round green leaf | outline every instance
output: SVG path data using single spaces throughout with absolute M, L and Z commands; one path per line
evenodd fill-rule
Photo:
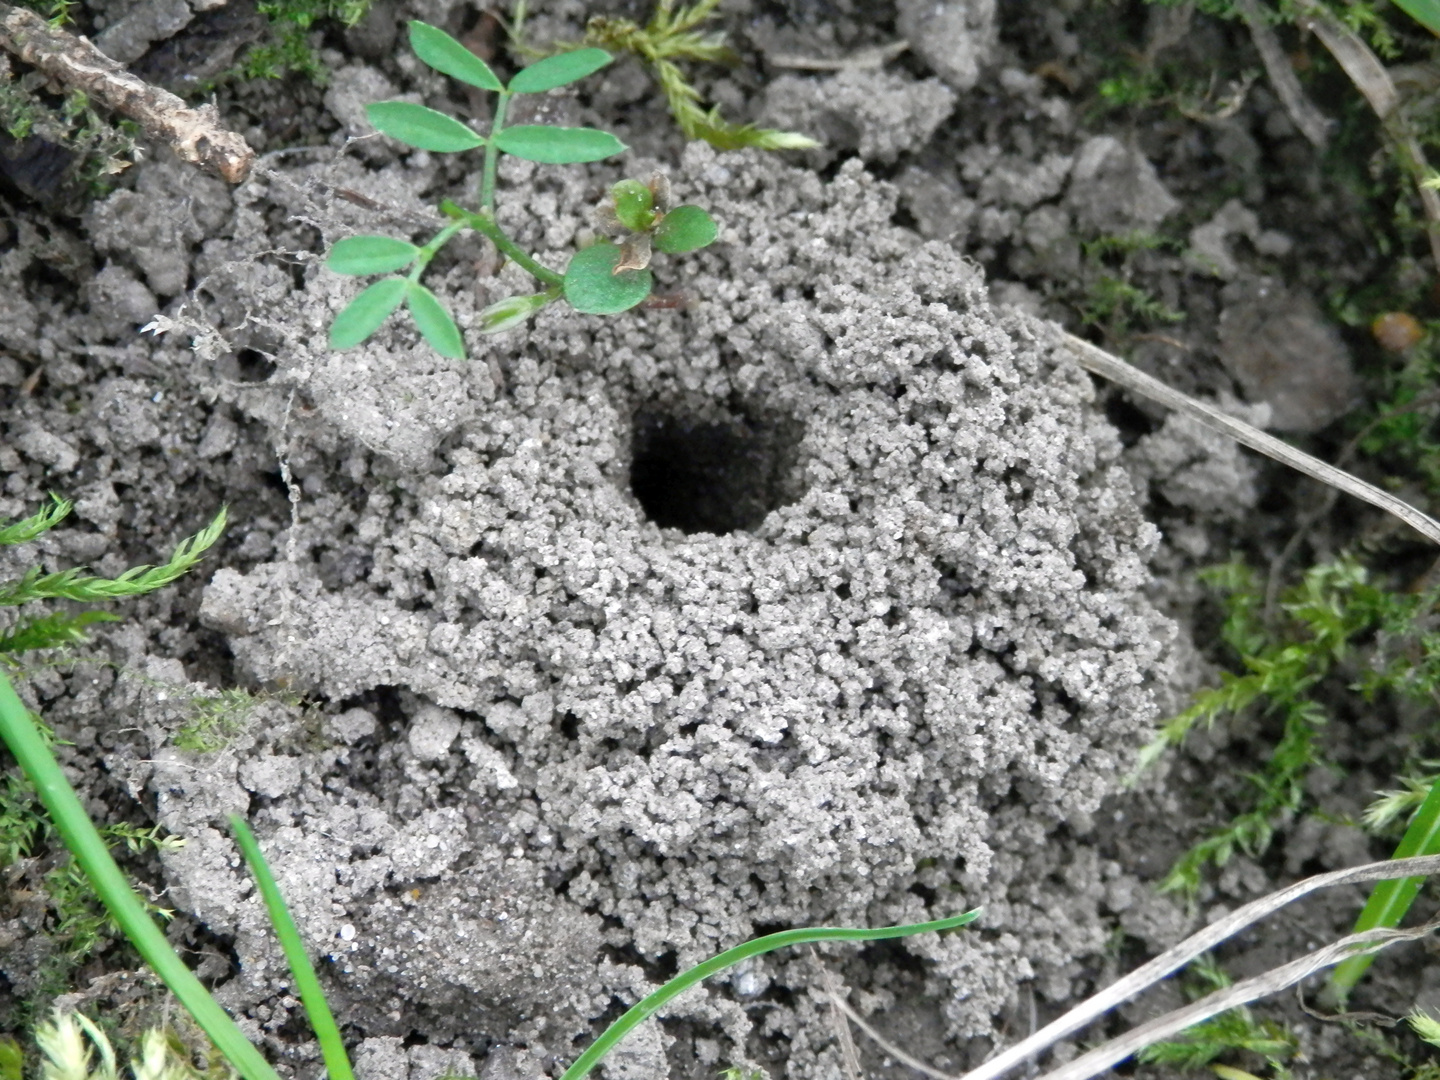
M 668 212 L 653 230 L 653 242 L 659 250 L 672 254 L 683 253 L 705 247 L 714 242 L 718 234 L 718 227 L 706 211 L 695 205 L 682 205 Z
M 527 160 L 549 164 L 563 164 L 596 161 L 623 152 L 627 147 L 611 134 L 593 129 L 555 127 L 536 125 L 521 125 L 504 129 L 494 137 L 496 144 L 501 150 Z
M 573 256 L 564 276 L 564 293 L 566 299 L 578 312 L 596 314 L 616 314 L 640 304 L 651 292 L 653 280 L 650 270 L 626 270 L 617 274 L 613 271 L 620 258 L 620 248 L 611 242 L 604 241 L 581 250 Z
M 421 253 L 415 245 L 394 238 L 378 236 L 358 236 L 340 240 L 333 246 L 325 263 L 326 267 L 336 273 L 351 275 L 363 275 L 388 272 L 407 266 Z
M 479 313 L 480 325 L 480 332 L 488 335 L 510 329 L 527 319 L 556 298 L 555 294 L 547 292 L 536 294 L 511 296 L 487 307 Z
M 412 283 L 405 298 L 412 317 L 423 336 L 437 352 L 450 359 L 465 359 L 465 349 L 461 333 L 448 312 L 429 289 L 417 283 Z
M 513 93 L 534 93 L 543 92 L 576 81 L 589 75 L 610 63 L 613 58 L 609 53 L 597 48 L 588 48 L 560 54 L 543 59 L 526 68 L 513 77 L 508 88 Z
M 417 104 L 398 101 L 385 101 L 366 105 L 367 118 L 379 131 L 413 147 L 438 152 L 455 152 L 472 149 L 484 145 L 484 139 L 456 120 L 439 112 Z
M 411 46 L 418 57 L 434 69 L 463 82 L 489 91 L 500 92 L 504 90 L 503 84 L 483 60 L 443 30 L 418 20 L 412 20 L 409 24 Z
M 616 217 L 624 227 L 634 232 L 643 232 L 649 229 L 655 218 L 653 210 L 654 197 L 648 186 L 635 179 L 626 179 L 615 185 L 611 193 L 615 203 Z
M 405 278 L 387 278 L 368 287 L 337 315 L 331 326 L 329 337 L 330 346 L 335 349 L 346 349 L 359 344 L 371 336 L 403 300 L 409 283 Z

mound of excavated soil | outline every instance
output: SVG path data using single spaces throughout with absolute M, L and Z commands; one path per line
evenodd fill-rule
M 233 229 L 205 245 L 200 304 L 220 337 L 201 334 L 194 372 L 216 400 L 203 439 L 223 441 L 208 487 L 258 483 L 234 474 L 241 444 L 276 446 L 293 493 L 293 522 L 213 573 L 199 617 L 229 645 L 241 683 L 292 689 L 318 705 L 307 715 L 268 701 L 230 752 L 206 758 L 157 745 L 128 775 L 158 795 L 160 821 L 192 842 L 164 862 L 175 897 L 220 936 L 234 936 L 242 976 L 225 987 L 228 1003 L 279 1027 L 295 1005 L 280 992 L 287 978 L 217 825 L 223 812 L 247 807 L 312 945 L 333 957 L 340 1018 L 370 1036 L 411 1036 L 473 1052 L 490 1039 L 568 1058 L 615 998 L 633 1001 L 657 975 L 781 925 L 912 922 L 986 904 L 981 928 L 874 952 L 850 977 L 877 1005 L 925 994 L 954 1035 L 989 1035 L 1023 979 L 1055 999 L 1069 996 L 1076 958 L 1102 948 L 1104 873 L 1046 840 L 1064 825 L 1082 831 L 1155 712 L 1151 694 L 1171 630 L 1141 596 L 1155 533 L 1138 515 L 1113 431 L 1092 407 L 1088 378 L 1049 355 L 1026 316 L 990 308 L 980 273 L 949 249 L 892 226 L 894 191 L 850 163 L 830 182 L 753 154 L 721 155 L 693 146 L 671 179 L 679 196 L 708 207 L 723 226 L 720 244 L 660 271 L 687 303 L 606 320 L 553 307 L 524 329 L 470 342 L 472 361 L 443 361 L 399 323 L 349 353 L 328 352 L 322 330 L 355 287 L 318 266 L 320 245 L 360 226 L 355 206 L 325 200 L 329 184 L 370 192 L 423 183 L 426 170 L 392 164 L 369 187 L 358 163 L 278 161 L 239 194 Z M 787 1035 L 792 1076 L 829 1068 L 808 956 L 770 956 L 669 1010 L 696 1039 L 677 1059 L 742 1058 L 753 1031 Z M 506 224 L 555 265 L 583 228 L 604 170 L 546 170 L 511 162 L 503 182 L 539 190 Z M 522 275 L 477 283 L 473 258 L 460 257 L 430 282 L 463 321 Z M 130 717 L 159 743 L 184 714 L 144 685 L 120 683 Z M 150 681 L 187 683 L 178 664 L 150 661 Z M 258 381 L 234 379 L 238 345 Z

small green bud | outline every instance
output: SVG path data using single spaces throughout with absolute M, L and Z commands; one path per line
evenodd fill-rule
M 558 297 L 558 291 L 547 291 L 545 293 L 511 296 L 487 307 L 479 313 L 480 329 L 481 334 L 492 334 L 513 328 Z
M 633 232 L 645 232 L 650 228 L 655 218 L 653 209 L 654 197 L 649 187 L 639 181 L 632 179 L 625 179 L 612 188 L 616 216 L 621 225 Z

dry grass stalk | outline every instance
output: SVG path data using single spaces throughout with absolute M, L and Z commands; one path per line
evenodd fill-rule
M 1265 432 L 1172 388 L 1089 342 L 1057 328 L 1060 344 L 1069 349 L 1081 367 L 1156 402 L 1186 414 L 1204 425 L 1311 477 L 1392 514 L 1434 542 L 1440 545 L 1440 523 L 1394 496 L 1287 444 Z

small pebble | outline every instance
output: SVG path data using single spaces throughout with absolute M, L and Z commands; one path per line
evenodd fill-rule
M 1371 332 L 1380 346 L 1388 351 L 1397 352 L 1406 351 L 1420 341 L 1424 334 L 1424 330 L 1419 321 L 1406 312 L 1387 312 L 1377 317 L 1371 324 Z

